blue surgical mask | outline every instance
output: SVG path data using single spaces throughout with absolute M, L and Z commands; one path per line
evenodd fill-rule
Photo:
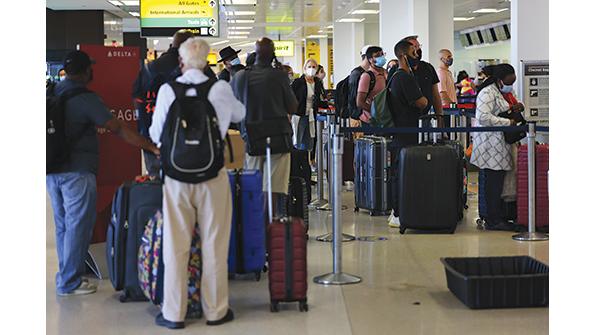
M 230 63 L 233 66 L 242 64 L 241 63 L 241 62 L 239 58 L 235 58 L 231 60 Z
M 506 94 L 507 93 L 511 93 L 513 90 L 513 85 L 503 85 L 502 89 L 501 87 L 500 90 L 501 92 Z
M 378 67 L 382 67 L 386 64 L 387 60 L 386 60 L 385 56 L 381 56 L 376 58 L 375 59 L 375 66 Z

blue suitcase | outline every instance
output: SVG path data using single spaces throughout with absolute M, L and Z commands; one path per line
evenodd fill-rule
M 233 212 L 232 227 L 230 241 L 228 263 L 228 271 L 230 275 L 237 274 L 241 274 L 254 273 L 258 281 L 265 265 L 266 249 L 265 204 L 264 194 L 262 189 L 263 185 L 262 176 L 260 172 L 256 170 L 238 170 L 234 171 L 229 171 L 229 178 L 232 192 L 233 206 Z
M 109 275 L 113 286 L 117 291 L 123 291 L 120 297 L 120 302 L 133 301 L 146 301 L 147 299 L 141 289 L 138 279 L 138 251 L 146 225 L 149 221 L 162 206 L 162 186 L 161 181 L 156 180 L 144 182 L 128 182 L 119 187 L 114 196 L 112 204 L 112 217 L 108 226 L 106 246 L 107 259 Z

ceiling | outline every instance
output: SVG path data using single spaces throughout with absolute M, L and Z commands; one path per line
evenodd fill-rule
M 378 10 L 379 5 L 375 3 L 366 3 L 366 0 L 254 0 L 258 5 L 227 5 L 239 0 L 220 0 L 220 38 L 209 39 L 211 43 L 227 41 L 225 45 L 238 45 L 246 47 L 259 37 L 266 36 L 276 39 L 302 39 L 314 35 L 323 35 L 332 36 L 333 17 L 337 20 L 343 18 L 364 18 L 366 23 L 378 23 L 378 14 L 365 14 L 361 15 L 349 14 L 354 10 Z M 510 9 L 498 13 L 480 14 L 471 12 L 481 8 L 488 8 L 499 9 L 510 8 L 510 2 L 505 0 L 454 0 L 454 17 L 475 17 L 471 20 L 460 22 L 454 21 L 455 30 L 465 29 L 494 22 L 510 19 Z M 46 6 L 51 9 L 58 10 L 105 10 L 123 19 L 123 31 L 139 31 L 139 20 L 128 12 L 140 12 L 139 6 L 116 6 L 105 0 L 46 0 Z M 245 16 L 229 16 L 224 13 L 232 10 L 254 12 L 253 14 Z M 234 19 L 253 19 L 255 23 L 233 23 L 227 21 Z M 170 43 L 167 38 L 159 39 L 155 47 L 166 46 Z

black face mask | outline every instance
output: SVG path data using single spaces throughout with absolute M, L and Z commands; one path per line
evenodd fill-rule
M 408 57 L 407 60 L 408 58 L 409 67 L 411 68 L 415 67 L 419 64 L 420 60 L 420 58 L 412 58 Z
M 417 53 L 418 55 L 418 61 L 422 59 L 422 49 L 419 49 Z

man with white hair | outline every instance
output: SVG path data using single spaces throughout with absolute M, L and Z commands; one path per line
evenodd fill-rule
M 221 162 L 219 170 L 206 177 L 204 181 L 194 183 L 182 181 L 165 170 L 163 190 L 163 239 L 164 285 L 162 312 L 156 318 L 156 324 L 172 329 L 184 328 L 184 320 L 187 309 L 188 278 L 187 269 L 194 226 L 197 222 L 200 229 L 202 260 L 201 298 L 203 310 L 207 320 L 207 325 L 218 325 L 233 320 L 233 314 L 228 303 L 228 283 L 227 262 L 232 212 L 231 194 L 227 173 Z M 187 109 L 188 104 L 173 102 L 188 97 L 206 97 L 208 107 L 214 109 L 221 137 L 217 140 L 224 138 L 230 122 L 240 122 L 245 114 L 244 106 L 235 97 L 228 82 L 208 78 L 202 71 L 208 64 L 206 59 L 210 49 L 207 42 L 198 38 L 190 38 L 181 45 L 179 50 L 182 75 L 172 82 L 162 85 L 158 92 L 152 125 L 149 130 L 151 139 L 160 146 L 171 141 L 169 129 L 171 120 L 168 120 L 168 113 L 173 113 L 174 108 L 185 108 L 182 115 L 187 116 L 193 112 L 193 117 L 188 117 L 188 122 L 192 122 L 198 114 L 206 112 L 205 108 L 191 111 Z M 198 145 L 200 141 L 194 141 L 185 140 L 187 146 Z M 164 154 L 162 158 L 163 167 L 167 166 L 168 157 Z M 181 120 L 181 127 L 186 128 L 186 120 Z M 195 108 L 206 104 L 189 104 Z

